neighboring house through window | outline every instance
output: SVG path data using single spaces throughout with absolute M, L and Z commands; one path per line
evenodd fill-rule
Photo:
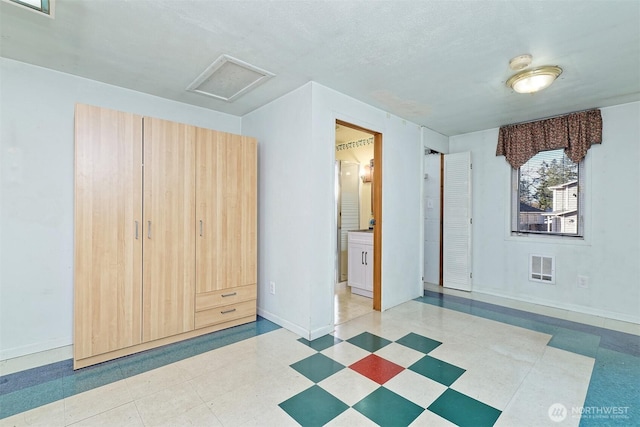
M 583 228 L 582 203 L 584 188 L 582 184 L 583 162 L 575 163 L 568 158 L 562 149 L 539 152 L 518 169 L 513 169 L 513 208 L 512 231 L 518 233 L 528 233 L 576 236 L 583 236 Z

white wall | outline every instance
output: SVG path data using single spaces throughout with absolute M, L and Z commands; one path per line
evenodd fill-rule
M 312 82 L 313 120 L 313 137 L 322 154 L 318 159 L 324 171 L 322 188 L 318 199 L 320 211 L 323 217 L 319 225 L 319 234 L 323 234 L 322 245 L 323 249 L 318 253 L 323 257 L 317 272 L 322 277 L 311 290 L 313 303 L 311 315 L 313 330 L 321 330 L 328 325 L 332 325 L 333 288 L 331 267 L 334 255 L 330 248 L 335 246 L 335 234 L 327 231 L 335 228 L 335 218 L 330 215 L 333 203 L 333 181 L 331 172 L 334 153 L 330 143 L 335 137 L 335 120 L 339 119 L 383 134 L 382 171 L 382 289 L 381 302 L 383 311 L 422 294 L 420 253 L 421 239 L 419 231 L 421 225 L 420 214 L 420 201 L 421 149 L 420 127 L 319 84 Z
M 73 292 L 73 239 L 74 103 L 86 103 L 240 134 L 241 120 L 237 117 L 183 104 L 18 62 L 0 58 L 1 85 L 0 90 L 0 180 L 0 360 L 72 344 Z
M 586 156 L 585 240 L 511 236 L 509 231 L 511 170 L 504 157 L 495 157 L 498 129 L 450 137 L 450 152 L 471 151 L 473 166 L 473 290 L 612 318 L 640 323 L 640 286 L 638 286 L 640 274 L 640 163 L 640 103 L 631 103 L 602 109 L 603 125 L 603 144 L 592 146 Z M 529 253 L 556 256 L 556 285 L 541 284 L 527 280 Z M 577 275 L 589 276 L 589 289 L 582 289 L 577 287 Z
M 422 285 L 420 279 L 420 197 L 421 151 L 419 127 L 313 82 L 243 117 L 242 131 L 259 139 L 260 188 L 259 221 L 259 313 L 309 339 L 313 339 L 332 331 L 336 235 L 334 181 L 335 139 L 335 120 L 339 119 L 383 134 L 383 223 L 382 308 L 386 309 L 421 295 Z M 269 281 L 277 281 L 277 295 L 270 295 L 266 289 Z
M 422 133 L 423 143 L 424 147 L 440 153 L 446 154 L 449 153 L 449 137 L 436 132 L 422 126 Z
M 317 156 L 317 148 L 312 140 L 311 103 L 311 85 L 308 84 L 242 117 L 242 133 L 258 138 L 258 314 L 308 338 L 310 329 L 310 288 L 319 279 L 313 275 L 318 261 L 318 234 L 322 234 L 317 221 L 325 214 L 334 215 L 334 210 L 323 212 L 317 192 L 324 182 L 333 179 L 323 176 L 324 170 Z M 276 282 L 276 295 L 269 294 L 269 281 Z M 328 270 L 333 278 L 333 263 Z M 334 228 L 330 234 L 336 234 Z

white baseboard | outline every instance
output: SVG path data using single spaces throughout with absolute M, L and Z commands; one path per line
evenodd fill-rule
M 328 325 L 311 331 L 309 341 L 313 340 L 321 337 L 325 335 L 329 334 L 334 331 L 334 325 Z
M 309 331 L 302 327 L 279 317 L 259 307 L 258 306 L 257 312 L 260 316 L 296 334 L 297 335 L 310 341 L 330 333 L 334 331 L 334 325 L 325 326 L 312 331 Z
M 73 346 L 70 345 L 60 347 L 32 353 L 0 361 L 0 376 L 6 375 L 17 372 L 73 358 Z
M 44 352 L 66 346 L 72 346 L 72 338 L 59 338 L 56 339 L 40 342 L 19 347 L 4 349 L 0 350 L 0 361 L 2 361 L 19 357 L 26 356 L 37 353 Z
M 308 339 L 310 334 L 307 330 L 300 326 L 290 322 L 259 307 L 258 306 L 257 312 L 260 316 L 298 335 L 303 338 Z
M 629 323 L 640 324 L 640 319 L 639 317 L 592 308 L 570 304 L 559 303 L 537 298 L 528 297 L 524 298 L 516 297 L 495 292 L 484 290 L 473 289 L 472 292 L 479 294 L 483 294 L 527 303 L 531 303 L 540 305 L 594 316 L 621 321 Z

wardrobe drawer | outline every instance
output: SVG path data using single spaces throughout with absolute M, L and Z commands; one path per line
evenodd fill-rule
M 198 294 L 196 296 L 196 306 L 195 311 L 197 312 L 213 308 L 215 307 L 227 305 L 252 299 L 256 299 L 257 293 L 257 286 L 255 285 L 242 286 Z
M 217 307 L 212 309 L 201 311 L 195 313 L 195 329 L 207 326 L 217 324 L 249 316 L 256 316 L 256 301 L 254 298 L 253 300 L 242 302 L 235 304 Z

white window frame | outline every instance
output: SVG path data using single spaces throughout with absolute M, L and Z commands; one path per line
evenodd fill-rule
M 586 188 L 585 184 L 586 178 L 586 170 L 585 161 L 584 159 L 578 163 L 578 203 L 577 214 L 578 222 L 577 233 L 563 233 L 524 231 L 519 230 L 520 202 L 519 196 L 520 168 L 516 169 L 512 168 L 511 181 L 511 236 L 531 236 L 547 238 L 567 238 L 584 239 L 585 221 L 585 194 Z
M 44 15 L 50 18 L 54 19 L 55 0 L 36 0 L 35 2 L 27 0 L 1 0 L 14 5 L 26 10 L 37 13 L 40 15 Z M 39 3 L 39 6 L 35 4 L 33 3 Z

